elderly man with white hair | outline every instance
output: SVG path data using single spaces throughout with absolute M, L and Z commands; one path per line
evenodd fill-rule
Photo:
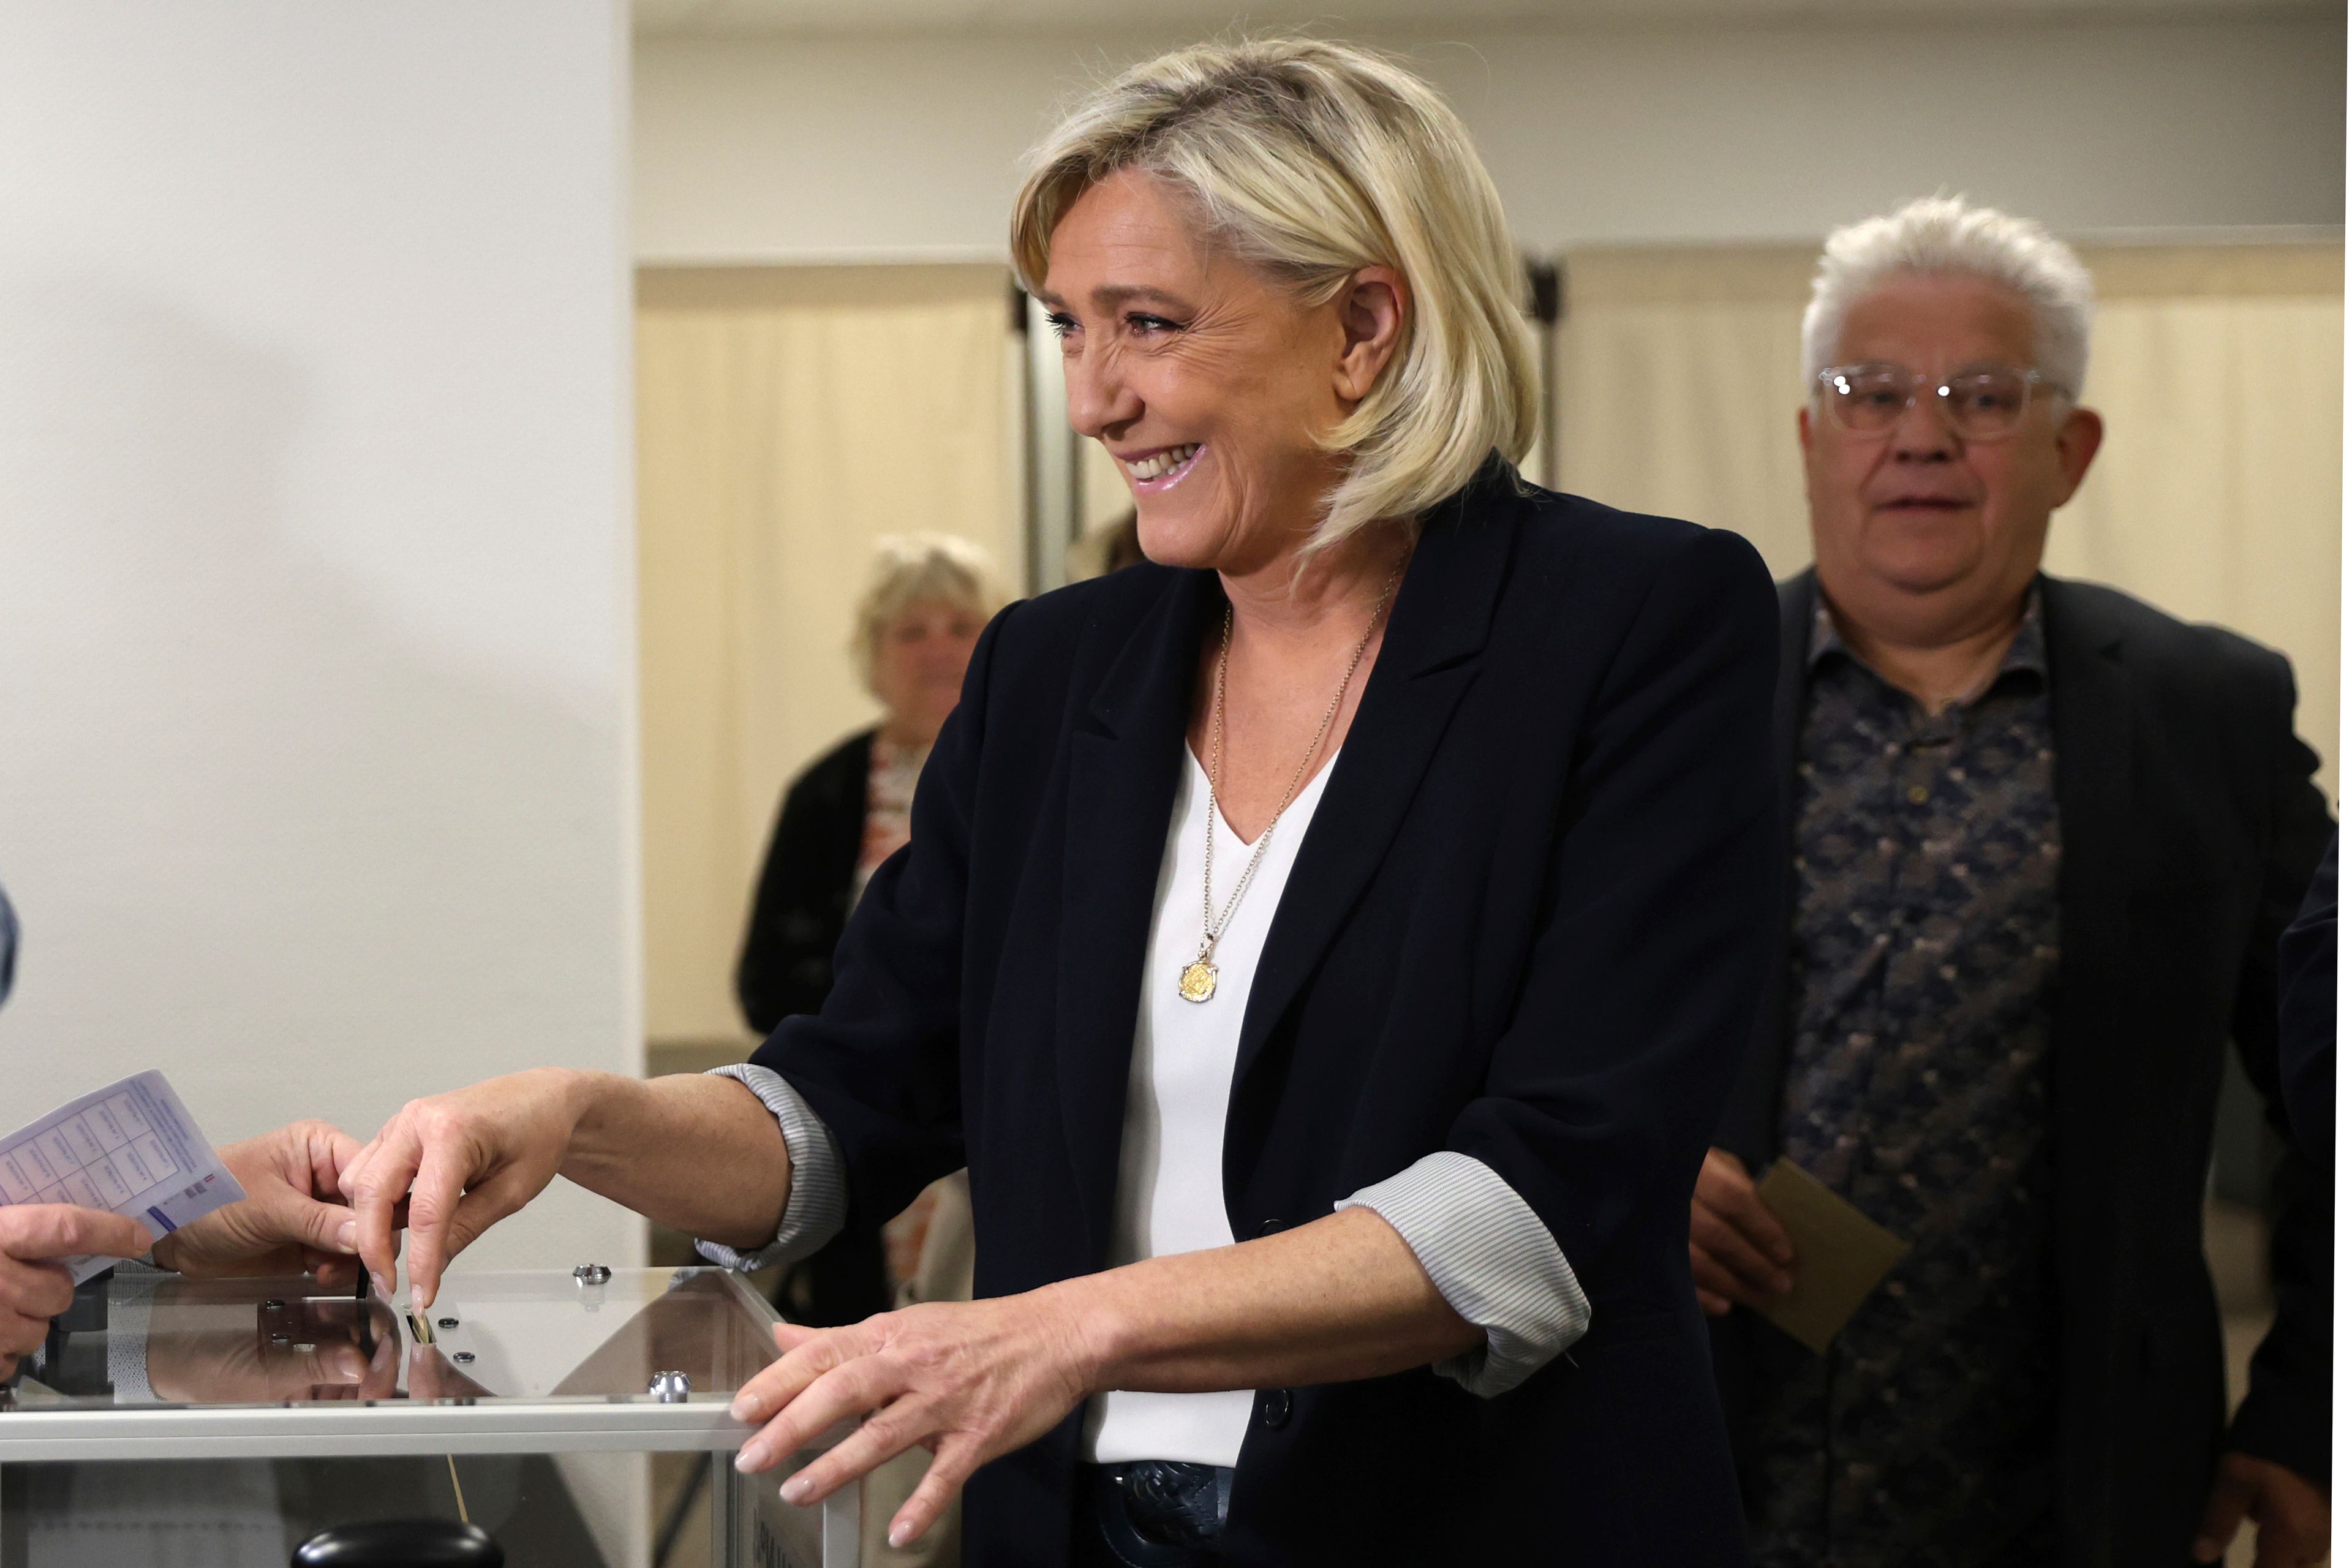
M 1753 1552 L 1762 1567 L 2210 1562 L 2251 1517 L 2263 1568 L 2316 1563 L 2327 1549 L 2329 1198 L 2315 1170 L 2290 1158 L 2273 1250 L 2278 1318 L 2255 1358 L 2251 1392 L 2225 1433 L 2222 1340 L 2200 1227 L 2223 1050 L 2233 1041 L 2276 1113 L 2276 945 L 2329 836 L 2286 660 L 2237 636 L 2180 622 L 2118 592 L 2041 573 L 2051 514 L 2077 489 L 2101 443 L 2100 416 L 2082 405 L 2093 287 L 2074 254 L 2031 222 L 1940 198 L 1839 231 L 1826 244 L 1803 330 L 1812 395 L 1799 417 L 1817 563 L 1783 585 L 1779 733 L 1787 947 L 1773 993 L 1693 1197 L 1691 1257 L 1740 1466 Z M 1812 1265 L 1756 1195 L 1754 1174 L 1784 1155 L 1908 1244 L 1906 1256 L 1819 1356 L 1756 1315 Z

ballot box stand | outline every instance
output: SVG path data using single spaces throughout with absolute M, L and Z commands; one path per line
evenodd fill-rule
M 777 1357 L 772 1307 L 726 1270 L 611 1268 L 591 1264 L 567 1271 L 452 1273 L 423 1318 L 292 1279 L 195 1281 L 126 1269 L 88 1284 L 46 1349 L 0 1397 L 0 1568 L 282 1562 L 320 1531 L 394 1518 L 467 1519 L 496 1538 L 508 1563 L 619 1568 L 849 1568 L 857 1562 L 863 1491 L 854 1483 L 808 1509 L 782 1503 L 779 1484 L 847 1432 L 843 1425 L 761 1476 L 739 1475 L 731 1460 L 751 1429 L 728 1415 L 733 1392 Z

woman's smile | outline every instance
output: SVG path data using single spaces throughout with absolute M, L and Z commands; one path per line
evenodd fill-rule
M 1114 454 L 1129 476 L 1134 489 L 1139 493 L 1159 493 L 1173 488 L 1192 470 L 1205 444 L 1197 442 L 1161 448 L 1133 457 Z

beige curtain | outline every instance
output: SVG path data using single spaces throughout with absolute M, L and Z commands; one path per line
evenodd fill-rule
M 1015 584 L 1021 558 L 1014 415 L 1018 391 L 1004 268 L 992 266 L 647 268 L 639 273 L 637 312 L 639 552 L 647 1033 L 655 1043 L 714 1042 L 744 1038 L 730 977 L 754 879 L 783 786 L 807 762 L 877 713 L 848 660 L 852 615 L 880 536 L 918 530 L 955 533 L 983 544 Z
M 2223 624 L 2290 656 L 2302 689 L 2297 727 L 2323 755 L 2323 786 L 2335 795 L 2338 731 L 2344 310 L 2341 242 L 2085 247 L 2101 295 L 2085 400 L 2106 418 L 2106 441 L 2079 497 L 2056 518 L 2047 563 L 2053 573 L 2112 583 L 2185 618 Z M 1569 310 L 1561 330 L 1556 418 L 1563 487 L 1614 503 L 1733 528 L 1753 539 L 1777 575 L 1797 571 L 1811 558 L 1794 419 L 1803 395 L 1797 335 L 1813 258 L 1810 247 L 1581 251 L 1566 258 Z
M 2300 685 L 2299 730 L 2322 753 L 2326 792 L 2336 795 L 2340 684 L 2344 322 L 2342 246 L 2334 244 L 2091 252 L 2102 295 L 2085 401 L 2106 416 L 2107 441 L 2078 498 L 2055 520 L 2048 558 L 2053 572 L 2111 582 L 2186 618 L 2224 624 L 2290 656 Z

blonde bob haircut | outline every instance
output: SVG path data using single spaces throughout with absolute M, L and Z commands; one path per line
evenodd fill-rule
M 1379 519 L 1416 520 L 1470 479 L 1494 448 L 1516 463 L 1533 446 L 1539 412 L 1535 340 L 1520 308 L 1524 279 L 1497 194 L 1464 124 L 1431 88 L 1383 57 L 1350 45 L 1296 37 L 1195 45 L 1137 66 L 1085 99 L 1034 153 L 1012 217 L 1012 247 L 1019 280 L 1034 293 L 1043 288 L 1054 230 L 1085 191 L 1109 176 L 1137 169 L 1163 183 L 1195 210 L 1210 239 L 1292 289 L 1307 309 L 1333 300 L 1360 268 L 1380 264 L 1402 274 L 1409 295 L 1403 337 L 1377 384 L 1325 442 L 1349 458 L 1309 547 L 1320 551 Z
M 917 605 L 943 603 L 988 621 L 1010 600 L 995 578 L 988 555 L 976 545 L 959 537 L 935 533 L 911 533 L 878 539 L 871 579 L 856 607 L 850 647 L 863 684 L 873 693 L 881 642 L 894 622 Z

